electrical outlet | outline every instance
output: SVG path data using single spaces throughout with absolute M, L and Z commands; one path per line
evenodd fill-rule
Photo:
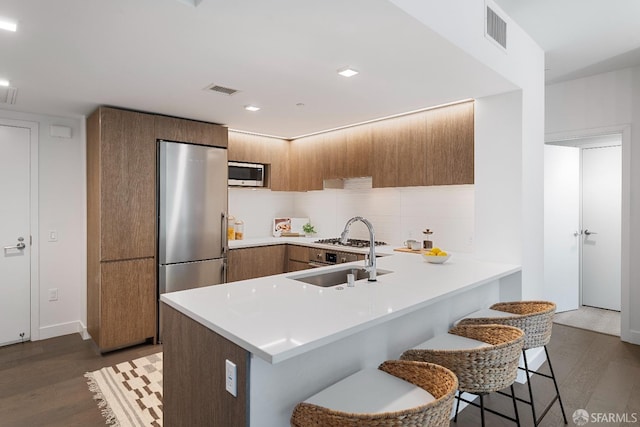
M 58 289 L 56 288 L 52 288 L 48 290 L 49 296 L 49 301 L 57 301 L 58 299 Z
M 236 365 L 228 359 L 225 362 L 225 390 L 235 397 L 237 397 L 237 372 Z

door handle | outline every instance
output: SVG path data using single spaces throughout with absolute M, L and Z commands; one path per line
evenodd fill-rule
M 584 234 L 588 236 L 594 234 L 599 234 L 596 232 L 592 232 L 587 229 L 585 229 Z
M 581 231 L 576 231 L 573 233 L 574 237 L 576 237 L 582 235 L 582 231 L 580 230 Z
M 7 250 L 16 249 L 21 250 L 25 248 L 26 246 L 25 242 L 24 244 L 24 239 L 23 237 L 19 237 L 18 239 L 18 243 L 16 245 L 12 246 L 6 246 L 2 249 Z

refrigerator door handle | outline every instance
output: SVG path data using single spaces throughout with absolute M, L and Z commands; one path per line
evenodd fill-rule
M 221 239 L 222 245 L 222 252 L 223 256 L 226 256 L 228 249 L 228 232 L 227 215 L 225 211 L 221 212 L 221 229 L 223 238 Z
M 222 279 L 221 283 L 227 283 L 227 275 L 228 263 L 228 259 L 225 257 L 223 260 L 222 269 L 221 276 L 222 274 Z

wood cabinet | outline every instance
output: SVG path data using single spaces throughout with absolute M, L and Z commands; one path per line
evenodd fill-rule
M 301 138 L 290 142 L 290 163 L 291 167 L 290 174 L 290 190 L 295 191 L 323 190 L 323 174 L 324 162 L 323 158 L 324 148 L 323 144 L 325 136 L 321 135 L 315 135 L 309 137 Z
M 361 177 L 372 176 L 373 168 L 372 169 L 373 149 L 373 144 L 371 132 L 371 126 L 359 128 L 349 128 L 344 130 L 345 134 L 346 148 L 346 177 Z
M 437 185 L 470 184 L 474 183 L 474 102 L 469 102 L 427 111 L 426 148 L 426 185 Z
M 371 123 L 302 138 L 291 141 L 232 132 L 229 141 L 229 159 L 269 164 L 268 184 L 272 190 L 293 191 L 322 190 L 325 179 L 335 179 L 371 176 L 373 187 L 396 187 L 465 184 L 472 184 L 474 177 L 474 102 L 469 101 Z
M 287 271 L 286 260 L 286 245 L 273 245 L 267 246 L 231 249 L 228 255 L 228 267 L 227 282 L 231 282 L 250 279 L 283 273 Z
M 372 178 L 374 187 L 397 187 L 439 185 L 472 184 L 474 179 L 474 102 L 466 102 L 382 121 L 372 124 L 373 158 Z
M 373 160 L 372 183 L 373 187 L 395 187 L 418 186 L 426 185 L 427 122 L 426 113 L 417 113 L 409 115 L 375 123 L 372 131 L 373 135 Z
M 157 321 L 156 198 L 156 162 L 157 140 L 162 139 L 223 147 L 227 147 L 227 129 L 219 125 L 112 108 L 100 107 L 87 120 L 87 329 L 101 351 L 109 351 L 155 338 Z
M 247 351 L 167 305 L 162 305 L 163 331 L 163 425 L 168 426 L 212 427 L 221 426 L 249 426 L 249 375 L 250 355 Z M 226 382 L 225 361 L 230 361 L 236 365 L 237 397 L 225 391 Z
M 155 258 L 146 258 L 133 260 L 108 262 L 101 265 L 99 301 L 95 311 L 100 316 L 100 329 L 89 332 L 101 349 L 113 349 L 134 343 L 143 341 L 147 338 L 155 336 L 156 330 L 156 265 Z
M 154 116 L 146 114 L 109 108 L 99 108 L 87 120 L 87 258 L 87 328 L 101 352 L 138 343 L 155 336 L 156 314 L 156 244 L 155 199 L 156 150 L 154 132 Z
M 171 141 L 185 142 L 203 145 L 222 147 L 227 147 L 228 143 L 228 131 L 226 127 L 215 124 L 158 115 L 155 118 L 155 138 Z
M 298 271 L 308 269 L 310 268 L 309 263 L 309 247 L 304 246 L 292 245 L 287 245 L 287 271 L 290 272 Z
M 89 186 L 97 191 L 91 191 L 88 195 L 89 207 L 100 207 L 91 219 L 96 221 L 95 230 L 97 239 L 92 242 L 100 245 L 99 256 L 100 261 L 128 259 L 155 256 L 155 194 L 156 146 L 154 136 L 154 118 L 150 115 L 108 108 L 100 108 L 90 119 L 87 152 L 91 163 L 87 165 Z

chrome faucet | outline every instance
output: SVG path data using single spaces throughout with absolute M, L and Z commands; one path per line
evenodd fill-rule
M 369 232 L 370 242 L 368 258 L 365 262 L 365 269 L 369 274 L 368 281 L 376 281 L 376 266 L 375 243 L 375 232 L 373 226 L 370 221 L 360 216 L 356 216 L 348 220 L 341 234 L 340 240 L 342 244 L 346 244 L 349 233 L 350 226 L 357 221 L 363 222 L 367 227 Z

